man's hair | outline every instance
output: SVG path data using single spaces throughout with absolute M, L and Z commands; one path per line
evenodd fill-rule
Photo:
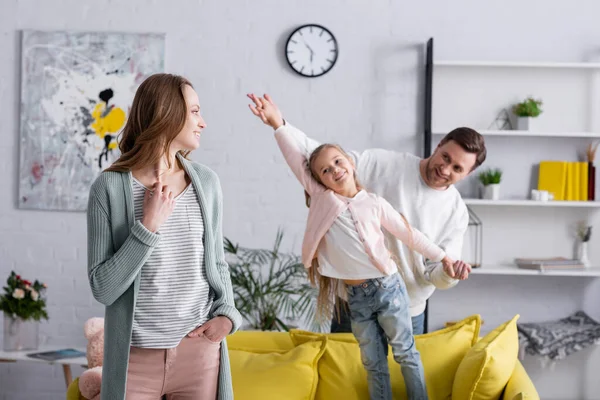
M 467 127 L 459 127 L 450 132 L 440 141 L 439 146 L 441 146 L 450 141 L 454 141 L 462 147 L 466 152 L 476 154 L 476 160 L 474 165 L 471 170 L 472 171 L 481 165 L 485 161 L 487 153 L 485 143 L 484 137 L 475 130 Z

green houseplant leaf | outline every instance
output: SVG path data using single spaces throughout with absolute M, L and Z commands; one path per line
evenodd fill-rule
M 481 183 L 486 186 L 493 184 L 498 184 L 501 182 L 502 174 L 502 170 L 498 168 L 494 169 L 490 168 L 479 173 L 478 177 Z
M 522 117 L 535 117 L 539 116 L 542 112 L 541 106 L 543 105 L 542 100 L 537 100 L 532 97 L 528 97 L 528 98 L 521 102 L 514 105 L 513 107 L 513 111 L 517 116 Z
M 252 249 L 239 246 L 227 238 L 224 239 L 224 249 L 228 259 L 236 307 L 251 327 L 260 330 L 272 330 L 289 331 L 288 322 L 301 320 L 314 322 L 316 296 L 318 291 L 310 285 L 306 271 L 298 256 L 280 251 L 283 234 L 279 229 L 272 249 Z

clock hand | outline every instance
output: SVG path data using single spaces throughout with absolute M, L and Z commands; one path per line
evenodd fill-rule
M 310 53 L 310 61 L 312 64 L 314 56 L 314 52 L 310 46 L 305 42 L 304 41 L 305 46 L 309 49 Z
M 303 40 L 303 41 L 305 45 L 309 50 L 311 53 L 311 54 L 314 53 L 314 52 L 310 46 Z

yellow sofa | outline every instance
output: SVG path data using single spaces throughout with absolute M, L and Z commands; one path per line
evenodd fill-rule
M 368 399 L 366 374 L 360 361 L 360 351 L 352 334 L 319 334 L 298 330 L 287 332 L 240 331 L 228 338 L 228 342 L 235 395 L 235 400 L 313 400 L 330 400 L 334 399 L 351 400 Z M 430 400 L 454 399 L 476 400 L 493 399 L 510 400 L 527 399 L 539 400 L 539 396 L 532 382 L 517 357 L 518 339 L 516 328 L 517 316 L 480 339 L 479 332 L 481 321 L 477 314 L 444 329 L 416 337 L 416 345 L 421 353 Z M 394 399 L 406 399 L 404 383 L 400 370 L 389 351 L 388 358 Z M 67 395 L 67 400 L 82 400 L 74 381 Z

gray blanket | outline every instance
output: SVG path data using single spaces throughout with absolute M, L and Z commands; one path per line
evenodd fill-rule
M 568 317 L 556 321 L 537 323 L 523 323 L 517 325 L 520 343 L 524 347 L 527 354 L 543 356 L 551 360 L 560 360 L 573 353 L 597 342 L 600 340 L 600 324 L 583 312 L 584 311 L 579 311 Z

